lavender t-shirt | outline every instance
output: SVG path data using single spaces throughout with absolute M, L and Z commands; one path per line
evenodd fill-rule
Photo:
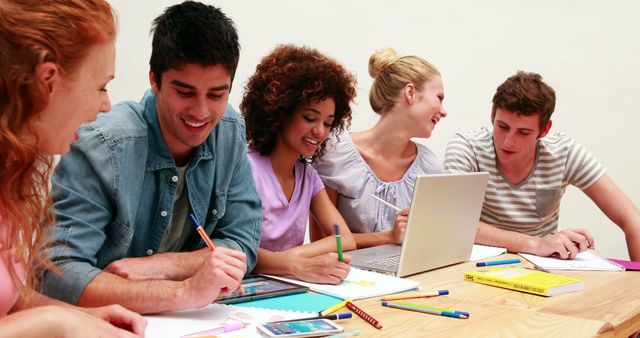
M 295 186 L 290 202 L 285 196 L 281 186 L 274 173 L 269 157 L 261 156 L 257 151 L 250 149 L 248 153 L 249 161 L 252 167 L 253 175 L 258 192 L 262 199 L 263 215 L 263 224 L 260 248 L 272 251 L 283 251 L 303 244 L 308 219 L 311 200 L 318 192 L 324 189 L 324 185 L 317 172 L 313 167 L 297 162 L 295 166 Z

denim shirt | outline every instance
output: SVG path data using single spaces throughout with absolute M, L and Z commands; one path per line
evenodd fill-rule
M 114 106 L 110 113 L 99 115 L 96 121 L 79 129 L 80 140 L 72 144 L 71 151 L 62 157 L 52 177 L 53 204 L 56 214 L 56 225 L 44 252 L 63 273 L 46 271 L 43 292 L 51 297 L 75 304 L 87 285 L 110 263 L 121 258 L 149 256 L 157 252 L 163 236 L 170 220 L 179 172 L 162 135 L 156 113 L 156 95 L 149 89 L 140 102 L 124 102 Z M 244 119 L 229 105 L 222 118 L 205 142 L 193 150 L 186 172 L 186 182 L 191 208 L 216 245 L 242 251 L 247 255 L 247 271 L 253 270 L 257 260 L 257 250 L 261 234 L 262 211 L 261 202 L 256 190 L 246 152 Z M 206 245 L 194 230 L 180 251 L 193 251 Z

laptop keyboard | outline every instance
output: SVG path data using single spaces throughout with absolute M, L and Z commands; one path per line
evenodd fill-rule
M 400 256 L 398 255 L 396 256 L 377 258 L 375 258 L 365 261 L 365 264 L 372 265 L 388 269 L 394 269 L 398 267 L 399 261 Z

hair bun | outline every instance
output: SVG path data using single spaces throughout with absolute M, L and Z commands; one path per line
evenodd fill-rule
M 375 79 L 385 68 L 399 59 L 398 55 L 394 49 L 390 47 L 386 47 L 376 51 L 369 59 L 369 63 L 368 70 L 371 77 Z

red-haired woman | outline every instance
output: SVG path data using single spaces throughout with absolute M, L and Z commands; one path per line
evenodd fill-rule
M 106 112 L 111 108 L 105 86 L 114 77 L 116 21 L 109 4 L 102 0 L 59 0 L 51 1 L 29 0 L 2 0 L 0 4 L 0 164 L 0 176 L 4 180 L 0 186 L 0 337 L 126 336 L 143 335 L 146 324 L 142 317 L 117 305 L 88 309 L 68 305 L 41 295 L 35 291 L 38 283 L 37 271 L 44 267 L 51 267 L 51 262 L 41 255 L 42 243 L 47 230 L 40 226 L 47 217 L 52 225 L 54 215 L 49 214 L 50 202 L 48 187 L 53 155 L 67 152 L 81 123 L 93 120 L 99 112 Z

